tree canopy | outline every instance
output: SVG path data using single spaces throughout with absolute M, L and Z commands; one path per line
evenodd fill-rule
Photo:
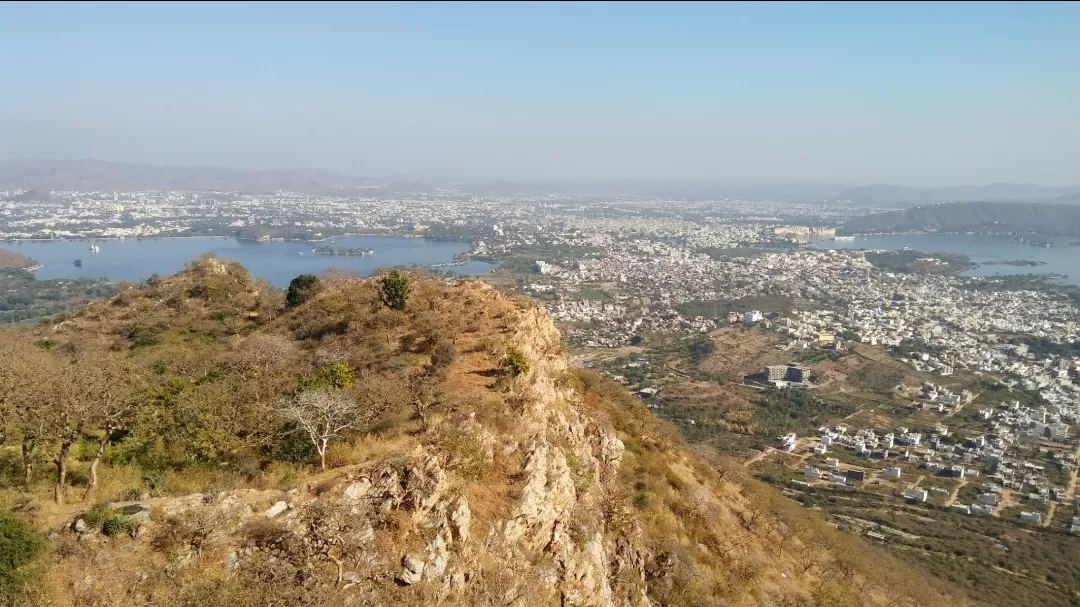
M 305 302 L 317 293 L 320 286 L 320 281 L 318 277 L 310 274 L 302 274 L 293 279 L 288 286 L 285 299 L 288 306 L 293 307 L 297 306 Z
M 408 277 L 404 274 L 396 270 L 392 270 L 381 280 L 383 297 L 385 304 L 392 309 L 397 310 L 404 310 L 410 293 L 410 286 Z

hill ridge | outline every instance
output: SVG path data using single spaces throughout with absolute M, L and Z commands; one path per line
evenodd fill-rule
M 841 228 L 840 233 L 935 231 L 968 231 L 1002 233 L 1014 233 L 1031 232 L 1050 235 L 1072 235 L 1080 233 L 1080 206 L 1043 203 L 959 202 L 930 205 L 857 217 L 848 220 Z
M 277 308 L 262 299 L 271 294 L 239 267 L 207 256 L 180 274 L 124 291 L 37 332 L 53 352 L 136 352 L 157 386 L 151 393 L 183 414 L 215 425 L 225 450 L 252 440 L 268 394 L 332 363 L 356 370 L 355 398 L 386 404 L 334 459 L 338 468 L 287 482 L 280 489 L 236 486 L 146 497 L 153 514 L 133 541 L 90 534 L 72 545 L 70 531 L 58 531 L 58 558 L 49 568 L 50 584 L 68 604 L 149 604 L 149 596 L 172 596 L 167 604 L 258 605 L 273 595 L 278 602 L 435 604 L 622 605 L 926 605 L 940 595 L 884 553 L 826 526 L 821 518 L 752 480 L 737 463 L 706 460 L 622 387 L 591 373 L 570 369 L 559 332 L 542 308 L 478 282 L 411 275 L 412 290 L 405 310 L 387 308 L 380 293 L 380 278 L 322 277 L 320 289 L 292 308 Z M 455 353 L 431 400 L 415 380 L 442 339 L 453 339 Z M 138 445 L 123 445 L 160 420 L 137 421 L 111 457 L 141 457 Z M 511 351 L 523 361 L 516 375 L 499 369 Z M 44 511 L 54 521 L 70 521 L 72 508 Z M 239 419 L 248 434 L 239 442 L 228 435 Z M 221 310 L 237 309 L 247 324 L 233 324 Z

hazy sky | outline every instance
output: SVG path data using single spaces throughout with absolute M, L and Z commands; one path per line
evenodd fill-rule
M 503 4 L 0 4 L 0 9 L 0 158 L 91 158 L 163 164 L 206 164 L 245 167 L 320 167 L 373 177 L 394 173 L 538 179 L 645 178 L 671 179 L 767 176 L 858 183 L 884 182 L 917 185 L 977 184 L 997 181 L 1080 184 L 1080 4 Z

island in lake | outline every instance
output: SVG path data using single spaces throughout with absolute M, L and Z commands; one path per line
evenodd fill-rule
M 1037 238 L 1025 237 L 1018 237 L 1013 239 L 1013 241 L 1023 245 L 1044 248 L 1051 248 L 1055 246 L 1053 242 L 1046 240 Z
M 979 264 L 972 262 L 967 255 L 952 253 L 926 253 L 908 249 L 898 251 L 882 250 L 869 251 L 865 253 L 865 259 L 879 269 L 891 272 L 943 275 L 957 274 L 977 268 Z
M 367 256 L 374 255 L 374 249 L 347 248 L 325 247 L 312 248 L 312 254 L 317 255 L 350 256 Z
M 1000 265 L 1020 267 L 1033 267 L 1047 264 L 1043 261 L 1021 260 L 1002 260 L 1000 261 L 992 261 L 982 262 L 982 265 Z

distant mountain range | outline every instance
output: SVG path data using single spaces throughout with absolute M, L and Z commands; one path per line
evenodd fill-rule
M 319 169 L 288 169 L 254 170 L 196 166 L 161 166 L 91 160 L 13 160 L 0 162 L 0 190 L 24 189 L 31 190 L 125 191 L 153 189 L 224 190 L 260 192 L 284 190 L 315 192 L 382 185 L 377 181 Z
M 840 233 L 888 233 L 918 231 L 952 232 L 1033 233 L 1051 235 L 1080 235 L 1080 205 L 1035 203 L 970 202 L 931 205 L 852 218 L 840 229 Z
M 728 198 L 800 201 L 818 201 L 866 206 L 900 206 L 944 202 L 985 201 L 1080 203 L 1080 187 L 1048 187 L 1031 184 L 996 184 L 968 187 L 920 188 L 883 184 L 855 187 L 850 185 L 769 178 L 676 181 L 672 180 L 542 181 L 531 182 L 484 179 L 398 175 L 381 178 L 357 177 L 321 169 L 280 169 L 258 170 L 202 166 L 162 166 L 93 160 L 23 160 L 0 161 L 0 191 L 33 190 L 33 198 L 52 190 L 103 191 L 126 191 L 156 189 L 241 191 L 255 193 L 283 190 L 322 194 L 339 193 L 365 193 L 371 195 L 432 192 L 438 189 L 451 189 L 481 195 L 571 195 L 665 197 L 695 200 L 714 200 Z
M 1071 204 L 1080 203 L 1080 186 L 1064 187 L 1050 187 L 1028 184 L 996 183 L 984 186 L 966 186 L 935 188 L 915 188 L 895 185 L 879 184 L 848 189 L 839 194 L 838 198 L 859 204 L 886 205 L 922 204 L 941 202 L 1046 202 L 1060 204 Z

